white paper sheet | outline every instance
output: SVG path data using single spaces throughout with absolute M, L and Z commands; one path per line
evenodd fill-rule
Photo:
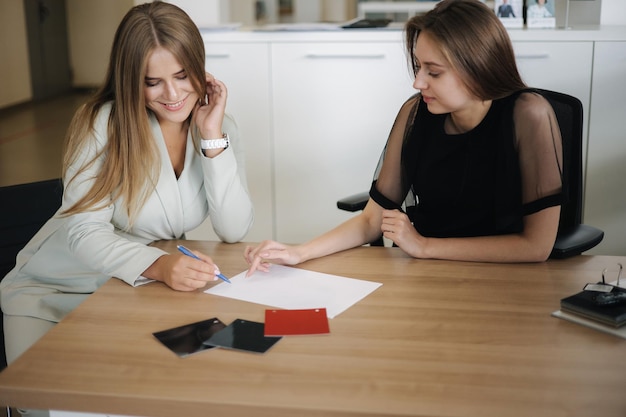
M 382 285 L 381 283 L 349 278 L 316 272 L 280 265 L 272 265 L 268 273 L 257 271 L 250 278 L 245 278 L 246 270 L 230 279 L 232 283 L 221 283 L 205 291 L 207 293 L 270 306 L 285 309 L 295 309 L 326 308 L 328 317 L 333 318 L 365 297 Z

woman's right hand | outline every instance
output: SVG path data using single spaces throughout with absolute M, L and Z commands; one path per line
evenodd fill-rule
M 194 251 L 194 254 L 201 258 L 201 260 L 195 259 L 189 256 L 181 254 L 168 254 L 160 257 L 144 272 L 143 276 L 163 282 L 171 288 L 178 291 L 193 291 L 204 287 L 210 282 L 217 280 L 217 276 L 220 272 L 219 268 L 213 262 L 211 258 L 199 252 Z
M 206 103 L 199 102 L 196 107 L 193 116 L 194 122 L 200 131 L 201 136 L 206 139 L 217 138 L 221 138 L 223 133 L 222 124 L 224 117 L 228 93 L 227 88 L 223 82 L 214 78 L 212 74 L 206 73 L 205 88 L 207 100 Z
M 268 272 L 271 264 L 274 263 L 284 265 L 295 265 L 301 262 L 301 257 L 297 252 L 294 246 L 289 246 L 275 241 L 267 240 L 255 247 L 247 246 L 244 252 L 244 257 L 250 266 L 245 277 L 251 276 L 255 271 L 259 270 L 264 272 Z

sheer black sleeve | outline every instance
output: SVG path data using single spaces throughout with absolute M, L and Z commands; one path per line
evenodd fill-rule
M 560 205 L 562 201 L 563 165 L 562 139 L 556 116 L 549 102 L 542 96 L 537 93 L 522 93 L 516 101 L 513 114 L 516 144 L 518 153 L 521 176 L 523 210 L 525 215 L 534 213 L 548 207 Z
M 400 209 L 407 196 L 410 187 L 404 177 L 401 163 L 403 143 L 411 128 L 421 95 L 417 94 L 406 101 L 401 108 L 395 120 L 385 147 L 378 164 L 370 193 L 370 197 L 383 208 L 390 209 L 396 208 Z

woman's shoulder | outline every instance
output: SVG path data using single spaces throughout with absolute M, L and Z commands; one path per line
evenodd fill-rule
M 535 119 L 539 117 L 542 117 L 549 113 L 553 112 L 552 106 L 539 90 L 533 89 L 529 89 L 521 91 L 517 94 L 514 100 L 514 113 L 515 117 L 526 117 Z
M 402 105 L 400 109 L 398 114 L 398 118 L 402 119 L 411 120 L 414 118 L 421 100 L 421 93 L 416 93 L 407 99 Z
M 99 144 L 98 146 L 102 146 L 108 141 L 108 125 L 113 106 L 113 101 L 103 103 L 100 107 L 96 109 L 89 131 L 91 132 L 86 136 L 87 143 L 93 141 Z M 91 114 L 94 110 L 90 109 L 85 115 Z
M 409 97 L 403 104 L 401 108 L 402 109 L 409 109 L 409 110 L 414 108 L 418 105 L 421 100 L 421 96 L 422 97 L 420 92 L 418 92 Z
M 114 102 L 112 101 L 108 101 L 103 103 L 98 111 L 98 117 L 105 117 L 108 119 L 112 110 Z
M 107 126 L 109 118 L 111 114 L 113 106 L 113 101 L 103 103 L 98 109 L 94 121 L 94 128 L 96 129 Z
M 516 99 L 521 103 L 525 103 L 528 105 L 549 105 L 548 101 L 545 97 L 541 90 L 533 88 L 528 88 L 518 92 Z

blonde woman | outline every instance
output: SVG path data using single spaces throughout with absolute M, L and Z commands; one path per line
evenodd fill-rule
M 216 279 L 219 269 L 213 259 L 198 252 L 201 261 L 179 253 L 168 253 L 147 244 L 159 239 L 180 239 L 210 216 L 215 233 L 225 242 L 239 241 L 246 235 L 253 221 L 253 209 L 246 183 L 243 157 L 236 124 L 225 112 L 227 89 L 223 83 L 205 72 L 204 44 L 200 33 L 190 18 L 177 6 L 158 1 L 134 7 L 126 14 L 116 32 L 105 82 L 93 97 L 78 110 L 68 131 L 63 168 L 64 192 L 62 206 L 18 255 L 15 268 L 2 280 L 0 287 L 5 330 L 7 359 L 10 363 L 71 310 L 112 276 L 134 286 L 153 280 L 162 281 L 174 290 L 193 291 Z

